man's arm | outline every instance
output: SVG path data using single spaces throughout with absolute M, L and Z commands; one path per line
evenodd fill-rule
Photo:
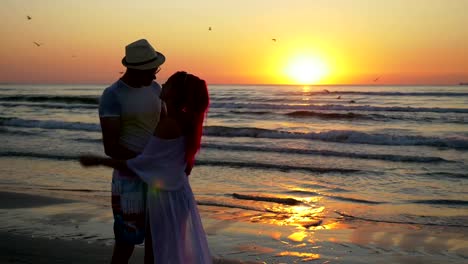
M 138 155 L 138 153 L 132 151 L 126 148 L 119 144 L 120 132 L 121 124 L 120 117 L 101 117 L 100 120 L 101 127 L 105 154 L 110 157 L 116 159 L 124 160 L 132 158 Z
M 81 155 L 79 160 L 82 166 L 87 167 L 100 166 L 104 166 L 120 170 L 128 169 L 128 167 L 125 160 L 118 160 L 111 158 L 104 157 L 93 155 Z

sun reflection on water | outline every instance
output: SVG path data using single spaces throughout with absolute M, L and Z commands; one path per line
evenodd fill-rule
M 246 221 L 254 224 L 265 225 L 259 228 L 247 228 L 241 225 L 235 226 L 233 232 L 239 232 L 257 236 L 262 234 L 270 237 L 271 241 L 275 241 L 279 243 L 277 250 L 274 254 L 278 257 L 297 258 L 301 261 L 311 261 L 320 259 L 321 255 L 313 252 L 322 246 L 316 243 L 320 238 L 320 230 L 339 229 L 346 228 L 346 224 L 342 223 L 343 218 L 337 217 L 334 211 L 327 208 L 321 200 L 325 198 L 319 196 L 299 197 L 292 196 L 286 197 L 274 195 L 251 195 L 237 194 L 233 197 L 244 200 L 242 205 L 256 210 L 247 212 L 243 210 L 235 211 L 231 214 L 226 216 L 221 226 L 227 228 L 231 228 L 224 223 L 226 221 Z M 261 248 L 263 245 L 249 245 L 250 247 L 243 248 L 243 251 L 247 251 L 256 252 L 256 254 L 263 254 L 274 253 Z M 211 226 L 207 232 L 216 232 L 221 230 L 215 226 Z M 220 212 L 220 216 L 227 215 L 225 209 Z M 280 229 L 274 226 L 280 226 L 285 227 Z M 275 248 L 271 244 L 268 248 Z M 336 237 L 330 237 L 332 240 Z
M 303 86 L 302 88 L 302 92 L 303 94 L 301 100 L 304 101 L 308 101 L 312 99 L 310 97 L 309 94 L 311 90 L 312 89 L 308 86 Z
M 288 240 L 289 239 L 295 242 L 302 242 L 304 238 L 305 238 L 309 235 L 304 231 L 298 231 L 300 232 L 296 232 L 288 236 Z
M 311 253 L 297 252 L 285 251 L 277 254 L 277 256 L 291 256 L 298 257 L 302 258 L 302 261 L 310 261 L 320 259 L 320 255 L 319 254 Z
M 325 207 L 321 206 L 316 208 L 308 206 L 302 206 L 304 205 L 286 207 L 286 206 L 279 205 L 277 206 L 273 206 L 265 209 L 269 212 L 275 213 L 276 214 L 264 215 L 258 216 L 265 222 L 282 226 L 285 225 L 290 225 L 302 227 L 307 228 L 314 227 L 318 226 L 322 224 L 322 220 L 324 213 Z

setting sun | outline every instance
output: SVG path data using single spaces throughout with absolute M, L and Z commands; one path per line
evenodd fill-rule
M 293 58 L 287 66 L 286 71 L 287 76 L 294 82 L 298 84 L 314 84 L 320 82 L 328 73 L 328 67 L 325 62 L 315 57 L 298 56 L 298 57 Z

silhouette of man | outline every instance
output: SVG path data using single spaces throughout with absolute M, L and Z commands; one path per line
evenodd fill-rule
M 100 99 L 99 108 L 99 114 L 105 154 L 116 159 L 131 159 L 141 152 L 152 135 L 158 122 L 161 109 L 161 102 L 159 98 L 161 91 L 161 86 L 155 82 L 156 76 L 165 60 L 165 56 L 154 49 L 146 39 L 140 39 L 126 46 L 125 53 L 122 63 L 127 69 L 123 76 L 110 86 L 105 89 Z M 112 177 L 112 207 L 114 218 L 114 229 L 115 243 L 111 263 L 127 263 L 133 253 L 135 244 L 141 244 L 145 237 L 146 185 L 137 177 L 129 177 L 134 173 L 129 170 L 114 170 Z

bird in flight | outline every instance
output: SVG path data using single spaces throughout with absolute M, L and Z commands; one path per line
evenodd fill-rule
M 374 79 L 374 82 L 376 82 L 381 78 L 379 77 L 378 77 Z
M 278 40 L 276 38 L 272 38 L 272 41 L 275 42 Z
M 37 47 L 40 47 L 42 44 L 43 43 L 33 42 Z
M 207 29 L 210 31 L 213 29 L 210 27 Z
M 33 19 L 32 18 L 32 17 L 28 15 L 27 18 L 29 20 Z

